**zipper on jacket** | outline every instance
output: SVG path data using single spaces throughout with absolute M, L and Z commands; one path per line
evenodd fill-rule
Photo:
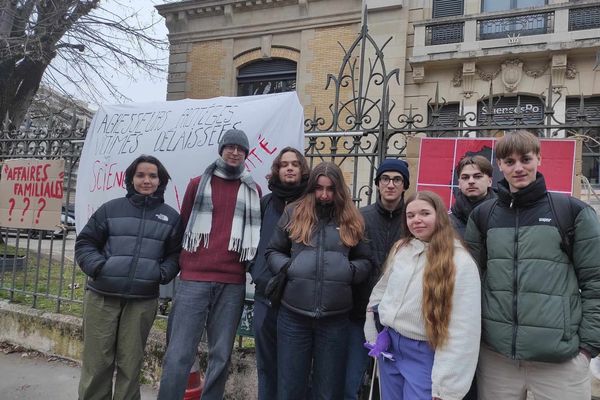
M 386 228 L 385 226 L 386 234 L 385 242 L 384 244 L 388 250 L 388 254 L 391 247 L 390 245 L 390 239 L 392 227 L 393 217 L 393 212 L 389 212 L 389 218 L 387 221 Z M 376 267 L 378 268 L 378 269 L 375 274 L 375 279 L 379 279 L 379 278 L 382 274 L 382 265 Z M 374 285 L 373 282 L 371 285 Z M 384 261 L 385 263 L 385 258 Z
M 146 211 L 148 204 L 148 196 L 144 200 L 144 205 L 142 211 L 142 216 L 139 229 L 138 234 L 136 241 L 136 245 L 134 251 L 134 256 L 128 277 L 128 281 L 127 285 L 125 289 L 125 293 L 129 293 L 131 289 L 132 283 L 137 269 L 141 247 L 141 243 L 144 230 L 145 226 L 145 217 Z
M 518 242 L 519 220 L 519 209 L 515 208 L 515 223 L 514 246 L 513 269 L 513 302 L 512 306 L 513 310 L 513 322 L 512 345 L 511 354 L 513 359 L 516 359 L 516 343 L 518 327 L 518 258 Z M 511 207 L 513 206 L 514 198 L 511 202 Z
M 316 295 L 317 296 L 316 303 L 316 318 L 320 318 L 322 313 L 321 308 L 321 304 L 323 285 L 323 266 L 324 252 L 323 247 L 325 244 L 325 231 L 327 224 L 321 221 L 322 226 L 319 233 L 318 256 L 317 262 L 316 281 L 317 286 Z

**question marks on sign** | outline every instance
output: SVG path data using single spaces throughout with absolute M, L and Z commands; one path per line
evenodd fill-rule
M 37 212 L 35 223 L 38 224 L 39 222 L 39 218 L 41 213 L 45 207 L 46 205 L 46 200 L 43 198 L 39 198 L 38 203 L 39 208 Z
M 15 206 L 16 202 L 14 198 L 10 198 L 9 200 L 9 204 L 8 219 L 10 222 L 12 219 L 12 212 Z
M 23 200 L 26 205 L 22 212 L 21 218 L 20 221 L 23 222 L 24 220 L 25 213 L 26 213 L 30 206 L 30 199 L 27 197 L 23 199 Z
M 37 209 L 32 212 L 35 214 L 35 224 L 39 224 L 42 211 L 44 211 L 47 205 L 47 200 L 44 198 L 39 198 L 37 201 Z M 24 208 L 18 210 L 21 214 L 20 221 L 22 222 L 26 219 L 26 214 L 30 209 L 32 205 L 32 200 L 28 197 L 22 198 L 22 203 L 24 206 Z M 12 221 L 13 212 L 17 203 L 21 204 L 21 199 L 10 198 L 8 201 L 9 205 L 8 210 L 8 221 Z

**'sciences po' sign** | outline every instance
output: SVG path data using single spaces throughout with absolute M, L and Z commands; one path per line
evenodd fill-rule
M 64 166 L 64 160 L 13 159 L 5 161 L 1 168 L 0 187 L 0 226 L 19 228 L 30 228 L 52 230 L 60 223 L 60 218 L 63 194 Z

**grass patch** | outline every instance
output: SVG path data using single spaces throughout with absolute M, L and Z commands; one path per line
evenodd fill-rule
M 15 256 L 13 255 L 17 254 L 20 256 L 24 256 L 26 254 L 26 250 L 24 248 L 20 248 L 18 249 L 13 246 L 8 245 L 5 243 L 0 243 L 0 258 L 8 256 Z
M 13 264 L 8 262 L 3 266 L 0 262 L 0 299 L 5 299 L 11 302 L 28 306 L 45 311 L 77 316 L 83 316 L 83 301 L 86 276 L 74 262 L 66 258 L 63 266 L 56 254 L 52 259 L 46 255 L 40 254 L 30 248 L 18 248 L 2 243 L 0 247 L 0 256 L 17 254 L 26 258 L 23 268 L 13 268 Z M 253 337 L 238 336 L 236 343 L 237 347 L 243 349 L 253 349 L 255 346 Z M 157 317 L 152 325 L 155 329 L 166 332 L 167 324 L 167 317 Z M 245 316 L 251 320 L 246 322 L 245 331 L 249 331 L 252 317 L 251 305 L 249 310 L 245 310 Z M 170 304 L 169 311 L 173 310 Z
M 18 248 L 1 243 L 0 248 L 0 257 L 6 254 L 17 254 L 25 257 L 24 265 L 18 268 L 9 262 L 0 265 L 0 297 L 15 303 L 32 306 L 37 309 L 78 316 L 82 315 L 82 303 L 86 277 L 74 262 L 65 259 L 64 265 L 58 261 L 47 256 L 38 254 L 30 249 Z

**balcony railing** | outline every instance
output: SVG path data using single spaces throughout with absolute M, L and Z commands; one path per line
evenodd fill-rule
M 566 39 L 572 41 L 594 39 L 599 36 L 594 32 L 588 32 L 600 28 L 600 0 L 579 0 L 575 2 L 561 2 L 533 8 L 512 9 L 504 11 L 444 17 L 421 21 L 415 21 L 415 48 L 430 46 L 450 44 L 470 44 L 465 47 L 469 52 L 472 47 L 471 43 L 478 41 L 494 40 L 515 38 L 514 43 L 546 43 L 548 39 L 554 42 Z M 536 35 L 549 35 L 544 38 L 528 38 Z M 416 54 L 428 52 L 416 50 Z M 519 41 L 518 37 L 525 38 Z
M 495 18 L 481 19 L 477 19 L 477 40 L 487 40 L 492 39 L 505 38 L 510 35 L 519 36 L 527 36 L 550 33 L 554 33 L 554 12 L 547 12 L 534 14 Z
M 569 31 L 573 31 L 591 29 L 600 28 L 600 6 L 595 6 L 591 7 L 569 9 Z
M 429 26 L 426 27 L 426 45 L 437 45 L 463 42 L 464 22 L 459 22 L 457 23 L 443 24 L 439 25 Z

